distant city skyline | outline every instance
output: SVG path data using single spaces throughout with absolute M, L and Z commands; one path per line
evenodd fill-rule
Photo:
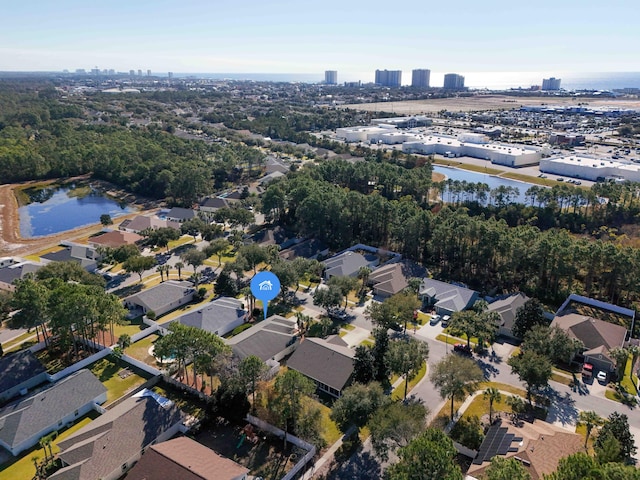
M 99 68 L 127 72 L 131 69 L 156 72 L 224 72 L 321 73 L 328 69 L 338 70 L 341 80 L 352 80 L 352 72 L 369 72 L 363 81 L 373 81 L 373 71 L 381 65 L 390 70 L 410 71 L 424 66 L 435 72 L 458 72 L 470 79 L 470 73 L 509 71 L 540 72 L 538 76 L 561 75 L 565 72 L 609 71 L 614 72 L 640 71 L 640 58 L 637 53 L 640 42 L 633 15 L 624 15 L 630 4 L 621 0 L 612 0 L 605 5 L 566 0 L 562 2 L 540 0 L 534 4 L 495 0 L 482 3 L 460 0 L 454 5 L 439 2 L 426 8 L 423 1 L 406 0 L 393 18 L 386 14 L 388 3 L 377 0 L 344 3 L 335 1 L 300 3 L 289 0 L 230 2 L 212 2 L 193 0 L 179 2 L 115 0 L 107 5 L 77 0 L 33 0 L 29 2 L 10 2 L 3 7 L 3 20 L 0 32 L 0 71 L 52 71 Z

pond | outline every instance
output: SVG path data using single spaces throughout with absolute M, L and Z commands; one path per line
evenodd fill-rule
M 52 186 L 25 189 L 21 191 L 22 203 L 27 203 L 18 209 L 20 221 L 20 236 L 26 238 L 44 236 L 58 233 L 99 222 L 102 214 L 109 214 L 112 218 L 136 211 L 132 207 L 122 204 L 87 185 L 78 186 L 74 185 L 56 185 Z
M 506 187 L 517 188 L 519 193 L 516 195 L 514 194 L 511 201 L 515 203 L 527 203 L 527 199 L 525 193 L 533 184 L 490 175 L 470 171 L 456 168 L 434 165 L 432 171 L 445 175 L 447 179 L 463 181 L 470 183 L 484 183 L 488 185 L 490 189 L 495 189 L 501 186 Z

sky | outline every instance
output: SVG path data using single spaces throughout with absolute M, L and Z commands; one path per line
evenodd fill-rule
M 289 0 L 113 0 L 109 2 L 95 2 L 88 0 L 23 0 L 4 2 L 0 18 L 0 71 L 54 71 L 99 68 L 127 72 L 131 69 L 156 72 L 303 73 L 321 73 L 325 70 L 339 70 L 339 81 L 355 79 L 371 82 L 376 68 L 405 70 L 404 84 L 411 68 L 428 68 L 436 72 L 640 72 L 640 36 L 637 29 L 640 4 L 629 0 L 610 0 L 606 2 L 566 0 L 505 1 L 501 0 L 403 1 Z

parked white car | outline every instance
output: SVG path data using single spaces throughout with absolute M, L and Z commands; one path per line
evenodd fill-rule
M 604 371 L 599 371 L 596 377 L 596 378 L 600 384 L 605 384 L 607 383 L 607 379 L 608 377 L 606 372 Z

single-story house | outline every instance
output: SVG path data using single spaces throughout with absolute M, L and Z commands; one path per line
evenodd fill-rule
M 196 292 L 191 282 L 184 281 L 168 280 L 150 288 L 129 296 L 123 300 L 124 306 L 130 310 L 141 309 L 144 314 L 152 310 L 158 316 L 162 315 L 192 301 Z
M 271 182 L 279 178 L 287 176 L 285 174 L 285 173 L 278 171 L 274 171 L 270 173 L 265 175 L 259 179 L 258 178 L 258 182 L 263 188 Z
M 11 292 L 15 291 L 15 286 L 14 282 L 17 280 L 22 279 L 28 274 L 34 275 L 44 265 L 42 264 L 29 261 L 23 261 L 25 262 L 14 263 L 0 268 L 0 290 L 11 291 Z
M 71 423 L 106 401 L 107 390 L 101 382 L 88 370 L 84 369 L 68 376 L 42 391 L 6 406 L 0 410 L 0 445 L 15 456 L 37 444 L 42 437 Z
M 493 457 L 499 455 L 506 458 L 513 458 L 519 461 L 529 474 L 532 480 L 539 480 L 550 474 L 556 470 L 560 459 L 584 450 L 584 437 L 555 425 L 538 420 L 532 423 L 524 422 L 515 425 L 510 422 L 504 427 L 498 419 L 488 430 L 473 462 L 466 474 L 475 478 L 482 478 Z
M 177 317 L 174 321 L 189 326 L 198 328 L 217 335 L 222 336 L 232 331 L 239 326 L 243 325 L 247 320 L 247 313 L 241 300 L 230 297 L 219 297 L 208 303 L 204 306 Z
M 94 237 L 89 238 L 89 244 L 94 247 L 105 247 L 116 248 L 128 245 L 135 245 L 135 243 L 145 238 L 136 233 L 119 230 L 114 230 L 112 231 L 108 231 Z
M 460 286 L 428 278 L 424 278 L 420 286 L 418 293 L 422 300 L 425 307 L 428 308 L 434 307 L 438 314 L 449 315 L 455 312 L 462 311 L 472 306 L 478 298 L 479 293 L 465 287 Z
M 321 241 L 316 239 L 307 239 L 282 250 L 279 254 L 282 259 L 287 260 L 292 260 L 298 257 L 314 260 L 329 254 L 329 247 Z
M 295 233 L 280 226 L 276 226 L 274 227 L 261 229 L 252 236 L 252 240 L 256 243 L 262 246 L 274 245 L 278 245 L 281 249 L 285 249 L 294 244 L 301 241 L 302 239 L 297 237 Z
M 276 315 L 273 315 L 265 320 L 256 324 L 250 328 L 227 340 L 226 343 L 231 346 L 234 353 L 240 358 L 244 358 L 250 355 L 256 355 L 264 361 L 272 360 L 279 361 L 294 351 L 299 342 L 297 334 L 298 330 L 297 322 L 295 318 L 287 318 Z
M 196 218 L 196 212 L 192 209 L 185 208 L 179 207 L 172 207 L 166 214 L 166 219 L 171 222 L 183 223 L 184 222 Z
M 99 417 L 67 438 L 57 443 L 61 450 L 58 456 L 64 467 L 50 476 L 48 480 L 115 480 L 121 478 L 135 463 L 150 445 L 166 440 L 177 434 L 182 423 L 182 413 L 173 402 L 147 389 L 143 390 L 107 411 Z
M 27 391 L 48 380 L 46 369 L 35 355 L 29 350 L 23 350 L 19 352 L 0 357 L 0 404 L 5 402 L 10 399 L 19 395 L 26 395 Z
M 318 338 L 305 338 L 287 361 L 288 368 L 295 370 L 313 380 L 319 390 L 337 398 L 341 396 L 343 389 L 351 383 L 354 365 L 354 352 L 345 345 L 340 345 Z
M 230 203 L 224 198 L 215 196 L 205 198 L 199 205 L 199 210 L 204 213 L 209 214 L 213 214 L 218 210 L 222 208 L 228 208 Z
M 170 227 L 180 231 L 180 226 L 179 222 L 169 221 L 166 219 L 161 219 L 153 215 L 148 216 L 139 215 L 131 219 L 124 220 L 119 226 L 119 230 L 136 233 L 138 233 L 148 229 L 157 229 Z
M 500 335 L 516 339 L 512 332 L 517 312 L 529 299 L 527 295 L 521 292 L 518 292 L 510 295 L 498 298 L 488 305 L 488 311 L 495 312 L 500 316 L 500 321 L 498 335 Z
M 332 276 L 347 276 L 354 277 L 358 275 L 360 268 L 365 267 L 371 268 L 376 266 L 378 262 L 378 258 L 373 255 L 365 257 L 361 254 L 353 251 L 347 251 L 330 258 L 324 261 L 325 267 L 324 276 L 325 280 L 329 280 Z
M 265 165 L 265 170 L 267 174 L 269 174 L 277 171 L 285 174 L 291 170 L 287 165 L 283 163 L 283 161 L 272 155 L 266 156 Z
M 127 475 L 125 480 L 246 480 L 249 470 L 236 462 L 220 455 L 203 445 L 187 437 L 182 436 L 150 446 Z
M 585 349 L 582 353 L 584 357 L 585 363 L 591 364 L 598 369 L 610 372 L 615 371 L 615 361 L 609 356 L 609 352 L 612 348 L 619 347 L 623 347 L 626 339 L 627 331 L 625 327 L 590 317 L 573 313 L 569 313 L 562 315 L 557 315 L 551 323 L 551 327 L 558 327 L 566 332 L 572 338 L 578 339 L 583 342 Z
M 625 326 L 630 333 L 634 331 L 636 311 L 606 302 L 575 294 L 570 294 L 558 310 L 555 315 L 562 315 L 568 313 L 576 313 L 620 325 Z
M 386 298 L 403 291 L 408 285 L 409 278 L 423 278 L 427 272 L 426 268 L 408 260 L 404 260 L 399 262 L 386 264 L 371 272 L 368 278 L 368 284 L 372 285 L 374 293 L 377 297 Z
M 60 250 L 42 255 L 41 258 L 46 261 L 56 261 L 60 262 L 71 261 L 81 264 L 82 268 L 90 272 L 95 271 L 101 258 L 100 255 L 95 248 L 87 245 L 82 245 L 68 242 L 70 243 L 63 243 L 63 248 Z

